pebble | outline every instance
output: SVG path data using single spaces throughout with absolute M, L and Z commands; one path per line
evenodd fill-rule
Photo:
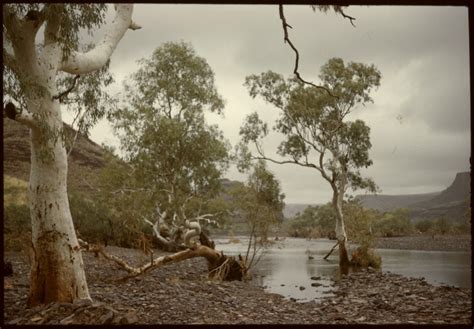
M 424 280 L 412 279 L 393 274 L 384 274 L 378 271 L 366 271 L 354 272 L 331 285 L 332 294 L 325 294 L 318 301 L 302 302 L 293 298 L 287 299 L 283 296 L 265 292 L 262 288 L 248 282 L 229 282 L 219 283 L 208 279 L 205 259 L 192 259 L 155 269 L 134 281 L 111 283 L 107 279 L 125 276 L 123 272 L 104 259 L 96 258 L 90 254 L 83 255 L 91 295 L 95 301 L 79 301 L 74 304 L 54 303 L 29 309 L 26 305 L 28 290 L 28 265 L 20 262 L 15 267 L 20 267 L 23 273 L 11 276 L 13 288 L 4 291 L 4 323 L 19 325 L 32 324 L 230 324 L 238 323 L 253 324 L 402 324 L 412 323 L 435 324 L 471 324 L 472 289 L 432 286 Z M 130 259 L 138 258 L 140 253 L 131 249 L 107 247 L 110 253 Z M 178 278 L 179 283 L 173 284 L 165 281 L 172 277 Z M 13 253 L 7 253 L 10 260 L 16 260 Z M 98 296 L 107 297 L 100 301 Z

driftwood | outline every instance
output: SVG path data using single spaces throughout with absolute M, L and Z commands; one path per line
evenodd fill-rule
M 339 244 L 339 240 L 332 248 L 328 253 L 323 259 L 326 260 L 327 260 L 327 259 Z
M 152 269 L 173 263 L 196 257 L 202 257 L 206 259 L 208 264 L 209 277 L 221 280 L 229 281 L 236 280 L 241 280 L 245 278 L 247 274 L 247 269 L 241 257 L 238 260 L 234 257 L 225 255 L 221 252 L 219 252 L 208 246 L 195 244 L 184 250 L 168 255 L 155 258 L 143 265 L 138 267 L 131 266 L 124 260 L 105 251 L 104 247 L 100 245 L 89 244 L 81 240 L 80 241 L 83 250 L 95 253 L 101 255 L 105 258 L 114 262 L 130 274 L 120 279 L 121 280 L 127 279 L 141 275 Z

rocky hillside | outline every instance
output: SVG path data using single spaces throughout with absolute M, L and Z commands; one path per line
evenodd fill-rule
M 292 203 L 288 203 L 290 204 L 285 204 L 285 206 L 283 212 L 284 216 L 286 219 L 290 219 L 297 215 L 298 213 L 302 213 L 307 207 L 312 206 L 316 206 L 316 204 L 306 204 Z
M 406 208 L 415 203 L 419 203 L 430 200 L 439 195 L 442 192 L 435 192 L 431 193 L 418 194 L 398 195 L 386 195 L 382 194 L 372 195 L 374 194 L 360 195 L 356 196 L 356 199 L 360 200 L 365 207 L 378 210 L 384 212 L 393 210 L 399 208 Z
M 360 195 L 355 198 L 360 200 L 365 207 L 375 209 L 382 211 L 389 211 L 398 208 L 405 208 L 410 209 L 411 219 L 415 221 L 423 219 L 428 219 L 433 220 L 441 217 L 445 217 L 455 221 L 461 221 L 465 218 L 467 209 L 468 209 L 470 200 L 470 172 L 462 172 L 456 174 L 455 178 L 452 184 L 443 191 L 434 193 L 410 195 Z
M 3 124 L 3 155 L 4 175 L 10 176 L 25 181 L 29 181 L 30 161 L 30 140 L 29 129 L 22 125 L 12 120 L 4 119 Z M 81 190 L 88 189 L 88 186 L 84 180 L 84 177 L 95 174 L 104 164 L 105 152 L 102 147 L 90 140 L 87 136 L 79 135 L 77 139 L 74 147 L 69 157 L 68 187 Z M 72 128 L 65 124 L 67 133 L 74 134 Z

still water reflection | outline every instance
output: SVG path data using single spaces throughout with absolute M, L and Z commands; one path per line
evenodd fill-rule
M 267 250 L 261 260 L 252 270 L 254 283 L 265 287 L 268 292 L 277 293 L 289 298 L 294 298 L 299 301 L 316 300 L 324 296 L 331 295 L 333 280 L 338 280 L 340 277 L 337 254 L 337 249 L 327 261 L 323 260 L 324 255 L 333 247 L 334 242 L 326 239 L 309 240 L 291 238 L 287 238 L 283 241 L 279 241 Z M 437 285 L 445 284 L 461 287 L 471 287 L 471 252 L 451 252 L 377 249 L 382 257 L 382 271 L 395 273 L 410 277 L 423 277 L 432 284 Z M 229 239 L 225 238 L 216 239 L 216 249 L 221 250 L 230 255 L 241 253 L 245 254 L 248 239 L 239 236 L 240 243 L 234 244 L 227 243 Z

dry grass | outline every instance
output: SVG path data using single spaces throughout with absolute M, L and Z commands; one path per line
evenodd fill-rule
M 17 178 L 6 175 L 4 175 L 4 207 L 12 204 L 23 205 L 27 203 L 28 182 Z

